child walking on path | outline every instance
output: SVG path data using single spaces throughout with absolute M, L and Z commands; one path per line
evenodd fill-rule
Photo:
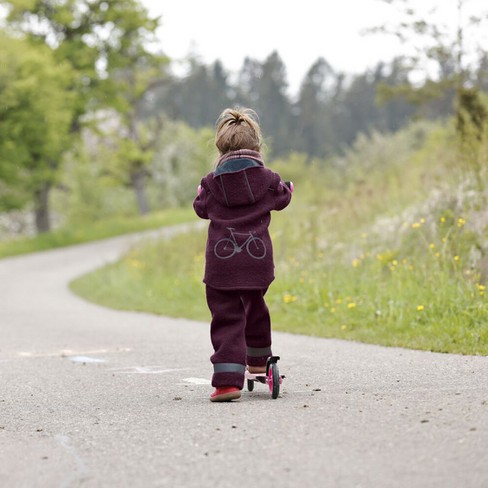
M 265 167 L 261 154 L 261 132 L 253 111 L 246 109 L 225 109 L 217 121 L 215 142 L 220 154 L 215 170 L 203 178 L 193 205 L 198 217 L 210 220 L 206 250 L 205 282 L 207 302 L 212 316 L 210 332 L 215 353 L 210 357 L 214 367 L 212 385 L 216 388 L 210 397 L 210 401 L 228 401 L 240 398 L 246 367 L 253 373 L 265 372 L 267 358 L 271 355 L 271 320 L 264 296 L 274 277 L 274 269 L 272 245 L 268 229 L 271 210 L 282 210 L 290 203 L 293 185 L 287 186 L 276 173 Z

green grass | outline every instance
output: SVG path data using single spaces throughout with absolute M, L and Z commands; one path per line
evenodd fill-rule
M 6 241 L 0 241 L 0 258 L 67 246 L 106 238 L 133 232 L 156 228 L 192 220 L 194 218 L 192 209 L 170 209 L 152 213 L 143 217 L 139 216 L 112 218 L 79 225 L 72 225 L 30 238 L 13 239 Z
M 305 209 L 299 202 L 285 213 L 274 215 L 273 230 L 277 280 L 271 286 L 267 296 L 275 330 L 324 337 L 332 337 L 378 344 L 443 352 L 488 355 L 487 305 L 483 286 L 474 272 L 468 277 L 466 263 L 452 257 L 447 247 L 440 254 L 429 246 L 414 246 L 416 255 L 403 256 L 400 251 L 373 252 L 375 244 L 364 242 L 359 256 L 345 261 L 341 255 L 345 252 L 328 252 L 314 243 L 311 231 L 292 225 Z M 209 321 L 202 280 L 204 263 L 205 233 L 175 236 L 171 241 L 146 244 L 134 249 L 119 262 L 84 276 L 72 283 L 72 290 L 87 299 L 112 308 L 153 312 L 157 314 Z M 407 232 L 409 239 L 424 241 L 419 235 L 424 229 L 412 227 Z
M 480 210 L 486 208 L 482 194 L 469 185 L 469 178 L 462 178 L 448 167 L 455 165 L 455 152 L 449 142 L 449 132 L 438 131 L 419 149 L 393 163 L 402 135 L 389 141 L 385 135 L 357 150 L 358 166 L 311 166 L 296 156 L 278 163 L 277 169 L 283 178 L 294 180 L 296 188 L 292 203 L 283 213 L 274 213 L 271 227 L 277 276 L 267 295 L 274 329 L 295 333 L 449 353 L 488 355 L 488 306 L 486 298 L 486 261 L 480 250 L 486 248 L 488 232 Z M 85 276 L 72 283 L 73 290 L 88 299 L 114 308 L 145 311 L 176 317 L 185 317 L 205 321 L 209 320 L 202 279 L 206 236 L 203 232 L 188 236 L 180 235 L 169 241 L 140 245 L 119 262 Z

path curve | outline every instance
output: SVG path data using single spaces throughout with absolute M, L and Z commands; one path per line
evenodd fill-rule
M 71 294 L 67 285 L 74 278 L 115 259 L 141 237 L 126 236 L 0 261 L 0 487 L 143 487 L 228 488 L 277 486 L 286 487 L 377 487 L 481 488 L 488 487 L 488 358 L 437 354 L 275 333 L 273 349 L 282 356 L 281 367 L 287 377 L 281 398 L 272 401 L 262 386 L 244 394 L 239 403 L 215 404 L 208 402 L 211 352 L 207 325 L 195 321 L 170 319 L 147 314 L 114 311 L 90 304 Z M 183 229 L 179 226 L 159 232 L 163 236 Z

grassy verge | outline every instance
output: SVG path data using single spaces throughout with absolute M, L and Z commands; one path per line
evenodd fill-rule
M 393 250 L 378 252 L 368 238 L 357 236 L 363 243 L 361 254 L 348 260 L 339 259 L 337 254 L 315 247 L 310 235 L 303 228 L 299 239 L 283 239 L 301 211 L 299 204 L 287 214 L 276 216 L 273 228 L 278 278 L 267 293 L 275 330 L 325 337 L 332 337 L 378 344 L 444 352 L 488 355 L 487 305 L 484 289 L 462 258 L 452 254 L 445 242 L 444 248 L 432 242 L 415 246 L 417 252 L 409 255 Z M 178 236 L 171 241 L 148 244 L 135 249 L 120 261 L 72 282 L 72 289 L 82 296 L 103 305 L 119 309 L 146 311 L 176 317 L 185 317 L 206 321 L 210 320 L 201 280 L 204 264 L 205 233 Z M 407 231 L 408 238 L 423 241 L 424 223 L 419 226 L 414 222 Z M 309 249 L 303 249 L 303 241 L 308 242 Z
M 96 303 L 116 309 L 126 310 L 145 311 L 175 317 L 183 317 L 205 321 L 210 318 L 206 305 L 202 281 L 203 271 L 203 252 L 205 245 L 205 234 L 198 230 L 191 235 L 181 234 L 168 241 L 164 240 L 156 243 L 146 243 L 135 248 L 121 260 L 81 277 L 71 283 L 72 290 L 81 296 Z
M 79 226 L 73 225 L 30 238 L 17 239 L 0 242 L 0 258 L 39 251 L 92 241 L 129 233 L 151 229 L 192 220 L 194 217 L 192 209 L 169 209 L 163 211 L 155 212 L 143 217 L 138 216 L 107 219 L 85 224 Z
M 460 176 L 452 169 L 458 166 L 448 131 L 443 129 L 435 132 L 420 145 L 415 132 L 367 140 L 346 161 L 333 166 L 315 166 L 302 161 L 297 155 L 276 165 L 283 178 L 296 182 L 296 191 L 291 206 L 282 213 L 274 214 L 271 230 L 273 240 L 277 279 L 270 288 L 267 298 L 275 330 L 441 352 L 488 355 L 488 304 L 486 298 L 487 273 L 485 252 L 488 241 L 485 198 L 465 174 Z M 209 321 L 201 280 L 204 264 L 205 233 L 195 233 L 190 236 L 178 236 L 170 241 L 141 245 L 119 262 L 74 281 L 72 287 L 77 293 L 100 304 L 122 309 L 141 310 L 177 317 L 184 317 Z

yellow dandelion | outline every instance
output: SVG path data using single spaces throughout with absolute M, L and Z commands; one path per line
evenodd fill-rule
M 429 246 L 430 249 L 435 249 L 435 247 L 436 247 L 434 243 L 430 243 Z
M 347 325 L 341 325 L 341 330 L 346 330 L 347 329 Z
M 287 304 L 295 302 L 297 299 L 297 297 L 291 294 L 287 294 L 283 295 L 283 302 Z
M 336 307 L 335 309 L 334 307 L 330 309 L 331 313 L 335 313 L 336 311 Z
M 354 258 L 352 262 L 352 266 L 356 268 L 360 266 L 361 264 L 361 260 L 357 258 Z
M 342 303 L 342 299 L 338 298 L 340 299 L 336 299 L 336 304 L 341 304 Z
M 440 220 L 441 223 L 445 223 L 446 222 L 446 218 L 445 217 L 441 217 Z
M 355 302 L 352 302 L 347 305 L 348 309 L 353 309 L 357 307 L 355 306 L 357 306 Z
M 410 226 L 415 229 L 418 228 L 422 227 L 421 226 L 421 224 L 417 222 L 414 223 Z
M 417 307 L 417 311 L 423 311 L 425 307 L 422 305 L 418 305 Z
M 422 224 L 425 223 L 425 219 L 423 218 L 421 218 L 420 221 Z
M 464 226 L 466 222 L 466 220 L 462 218 L 459 218 L 457 221 L 457 226 L 460 228 Z
M 461 258 L 457 255 L 453 257 L 454 261 L 459 261 L 460 259 Z
M 438 252 L 436 252 L 435 255 L 436 258 L 439 258 L 440 257 L 440 253 Z

